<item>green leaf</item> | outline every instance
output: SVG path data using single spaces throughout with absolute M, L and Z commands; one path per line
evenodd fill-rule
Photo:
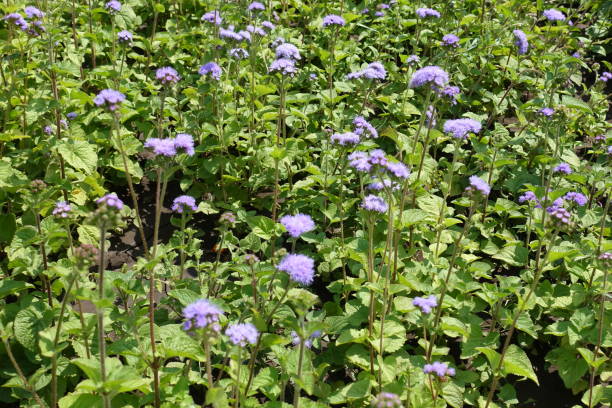
M 515 266 L 524 266 L 527 262 L 529 252 L 528 249 L 520 245 L 510 245 L 505 247 L 500 251 L 493 256 L 494 260 L 495 259 L 501 260 L 510 265 Z
M 93 173 L 97 166 L 97 162 L 98 158 L 94 146 L 86 141 L 82 141 L 69 139 L 65 139 L 58 143 L 57 148 L 58 152 L 69 165 L 78 170 L 83 170 L 88 174 Z
M 8 214 L 0 214 L 0 242 L 9 243 L 11 242 L 15 233 L 16 229 L 16 218 L 14 214 L 10 213 Z
M 44 302 L 36 302 L 26 308 L 19 311 L 15 317 L 14 324 L 14 329 L 15 337 L 20 344 L 27 349 L 33 352 L 37 352 L 39 332 L 47 328 L 51 323 L 52 317 L 52 313 Z
M 355 382 L 344 387 L 338 390 L 330 396 L 329 401 L 330 404 L 343 404 L 348 402 L 366 397 L 369 393 L 370 389 L 370 380 L 366 378 Z
M 568 107 L 574 108 L 579 110 L 583 112 L 592 114 L 592 110 L 590 106 L 586 103 L 583 101 L 568 95 L 563 95 L 562 100 L 562 104 L 567 106 Z
M 546 360 L 556 367 L 559 375 L 563 381 L 566 388 L 571 388 L 588 372 L 588 365 L 574 349 L 566 347 L 552 349 L 546 356 Z
M 0 280 L 0 299 L 5 297 L 19 292 L 27 288 L 34 287 L 30 284 L 25 282 L 20 281 L 16 281 L 8 279 Z
M 58 402 L 60 408 L 97 408 L 102 407 L 102 397 L 98 395 L 89 394 L 81 393 L 73 393 L 65 396 L 61 398 Z
M 538 379 L 534 371 L 531 363 L 526 353 L 516 345 L 513 344 L 508 347 L 503 364 L 505 372 L 528 378 L 530 379 L 539 385 Z

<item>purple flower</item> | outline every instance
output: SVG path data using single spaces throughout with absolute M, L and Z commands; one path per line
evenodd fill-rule
M 109 193 L 100 198 L 96 200 L 96 203 L 101 205 L 105 205 L 108 207 L 113 207 L 118 210 L 122 209 L 124 204 L 123 203 L 118 197 L 116 193 Z
M 376 11 L 374 14 L 375 17 L 382 17 L 386 14 L 382 11 Z
M 290 335 L 291 335 L 292 339 L 292 343 L 294 346 L 298 346 L 301 342 L 301 340 L 299 336 L 295 331 L 291 331 Z M 312 347 L 312 339 L 319 337 L 320 336 L 315 336 L 315 332 L 307 338 L 304 342 L 304 346 L 309 349 Z
M 421 18 L 431 17 L 440 18 L 440 16 L 441 16 L 439 12 L 433 9 L 429 8 L 418 8 L 416 11 L 417 16 Z
M 599 80 L 603 82 L 607 82 L 610 79 L 612 79 L 612 73 L 606 71 L 604 72 L 603 72 L 599 79 Z
M 553 218 L 553 220 L 559 222 L 563 224 L 570 224 L 571 214 L 557 202 L 557 199 L 554 204 L 546 208 L 546 210 Z M 561 202 L 562 204 L 562 199 Z
M 28 19 L 42 19 L 45 15 L 45 13 L 33 6 L 26 6 L 24 10 L 25 13 Z
M 577 192 L 569 192 L 562 198 L 565 200 L 569 201 L 573 201 L 580 206 L 584 206 L 588 201 L 587 197 L 581 193 Z
M 219 318 L 223 315 L 223 311 L 219 307 L 205 299 L 200 299 L 185 307 L 183 311 L 183 316 L 186 320 L 183 325 L 183 330 L 189 330 L 193 327 L 198 328 L 205 328 L 210 327 L 214 332 L 219 332 L 221 326 L 218 324 Z
M 481 193 L 486 196 L 488 196 L 490 192 L 490 186 L 483 180 L 477 176 L 474 175 L 469 177 L 470 185 L 468 188 L 472 191 L 477 191 Z
M 119 12 L 120 12 L 122 6 L 120 2 L 116 0 L 111 0 L 105 4 L 105 7 L 110 14 L 115 14 Z
M 461 91 L 459 87 L 455 86 L 446 86 L 438 93 L 441 95 L 446 96 L 450 98 L 453 105 L 456 104 L 456 97 Z
M 384 80 L 386 77 L 386 71 L 383 65 L 379 62 L 374 62 L 369 64 L 366 68 L 360 71 L 350 73 L 345 77 L 348 79 L 355 79 L 360 78 L 373 79 Z
M 522 195 L 518 198 L 519 203 L 523 203 L 527 202 L 529 203 L 533 202 L 536 203 L 536 208 L 541 208 L 540 202 L 539 201 L 537 197 L 533 191 L 527 191 Z
M 540 109 L 538 112 L 542 115 L 547 117 L 551 117 L 554 113 L 554 109 L 549 107 L 547 107 Z
M 242 48 L 234 48 L 229 50 L 229 55 L 234 58 L 239 60 L 248 58 L 250 56 L 249 55 L 248 51 Z
M 306 255 L 298 254 L 288 254 L 279 263 L 276 268 L 280 271 L 288 273 L 290 278 L 295 282 L 306 286 L 312 284 L 314 277 L 314 260 Z
M 550 21 L 564 21 L 566 17 L 563 13 L 555 9 L 548 9 L 543 11 L 543 16 Z
M 607 149 L 607 153 L 611 155 L 612 155 L 612 145 L 610 146 L 608 146 Z
M 459 45 L 459 41 L 460 41 L 459 37 L 453 34 L 448 34 L 443 36 L 442 41 L 442 45 L 447 46 L 457 47 Z
M 368 211 L 372 211 L 381 213 L 385 213 L 388 209 L 388 205 L 384 199 L 375 195 L 370 194 L 365 197 L 363 202 L 361 206 Z
M 237 324 L 232 324 L 227 327 L 225 333 L 229 338 L 232 343 L 241 347 L 245 347 L 248 343 L 252 345 L 256 343 L 258 338 L 259 333 L 253 324 L 249 323 L 239 323 Z
M 420 59 L 417 55 L 411 55 L 406 59 L 406 63 L 409 63 L 407 64 L 412 65 L 413 63 L 417 63 L 421 60 Z
M 71 112 L 66 115 L 66 116 L 68 120 L 73 120 L 79 115 L 75 112 Z
M 265 7 L 262 3 L 255 1 L 248 6 L 248 11 L 261 11 L 265 10 Z
M 525 33 L 521 30 L 515 29 L 513 33 L 515 37 L 515 44 L 518 48 L 518 54 L 521 55 L 526 54 L 528 50 L 529 46 L 529 44 Z
M 581 56 L 580 52 L 576 51 L 575 52 L 571 54 L 571 56 L 578 59 L 582 57 Z
M 349 165 L 359 171 L 364 172 L 369 172 L 372 166 L 369 161 L 369 158 L 367 153 L 360 151 L 356 151 L 348 155 Z
M 222 19 L 218 11 L 214 10 L 206 13 L 201 17 L 201 20 L 204 21 L 215 24 L 215 25 L 219 25 L 222 23 Z
M 433 105 L 429 105 L 425 112 L 425 114 L 426 118 L 425 123 L 428 128 L 432 128 L 436 126 L 437 122 L 436 117 L 436 111 Z
M 192 156 L 195 154 L 194 143 L 192 135 L 184 133 L 179 133 L 173 140 L 174 146 L 177 152 L 180 152 L 182 149 L 187 156 Z
M 118 91 L 111 89 L 103 89 L 93 100 L 94 104 L 98 106 L 102 106 L 107 107 L 111 111 L 115 111 L 120 103 L 122 103 L 125 99 L 125 95 Z
M 476 134 L 481 131 L 481 123 L 475 120 L 467 118 L 460 118 L 462 119 L 448 120 L 446 121 L 443 128 L 445 133 L 451 133 L 454 138 L 461 139 L 466 139 L 469 132 Z
M 222 73 L 222 70 L 219 65 L 214 62 L 208 62 L 200 67 L 198 73 L 203 76 L 205 75 L 209 75 L 214 79 L 218 81 L 219 80 Z
M 412 304 L 415 306 L 420 308 L 423 313 L 427 314 L 431 313 L 432 309 L 438 306 L 436 296 L 434 295 L 430 295 L 430 296 L 426 298 L 422 297 L 415 297 L 413 300 Z
M 241 41 L 243 40 L 243 36 L 241 34 L 234 31 L 234 26 L 230 24 L 227 29 L 223 28 L 219 28 L 219 34 L 220 38 L 222 38 L 237 41 Z
M 275 29 L 275 25 L 269 21 L 263 21 L 261 24 L 263 27 L 271 31 L 274 29 Z
M 286 58 L 278 58 L 270 64 L 269 71 L 270 73 L 274 72 L 278 72 L 284 75 L 294 75 L 297 71 L 294 60 Z
M 385 187 L 390 189 L 394 191 L 399 190 L 400 186 L 398 183 L 388 179 L 384 179 L 381 181 L 375 181 L 369 184 L 367 187 L 369 190 L 380 191 L 384 189 Z
M 296 238 L 305 233 L 311 231 L 315 228 L 315 223 L 309 215 L 299 213 L 293 216 L 291 215 L 286 215 L 281 218 L 280 222 L 285 228 L 291 237 Z
M 32 23 L 26 31 L 28 34 L 35 37 L 40 35 L 45 32 L 46 32 L 46 30 L 41 20 L 36 20 L 32 22 Z
M 436 375 L 441 378 L 447 376 L 453 376 L 455 373 L 455 369 L 449 368 L 447 363 L 438 362 L 434 362 L 431 364 L 426 364 L 423 369 L 423 372 L 427 374 L 432 373 Z
M 156 79 L 161 82 L 162 85 L 175 84 L 180 80 L 180 77 L 176 70 L 171 67 L 163 67 L 156 70 Z
M 247 30 L 242 30 L 238 32 L 238 35 L 240 35 L 242 40 L 244 40 L 248 42 L 251 42 L 252 36 L 251 38 L 251 33 Z
M 378 133 L 376 129 L 362 116 L 357 116 L 353 121 L 353 125 L 355 125 L 354 133 L 360 136 L 366 133 L 366 137 L 370 138 L 378 138 Z
M 557 173 L 559 172 L 568 175 L 572 173 L 572 170 L 569 164 L 565 163 L 562 163 L 553 168 L 553 172 Z
M 234 213 L 230 212 L 226 212 L 222 213 L 218 221 L 222 224 L 228 224 L 232 225 L 236 223 L 236 217 Z
M 174 157 L 177 153 L 173 137 L 171 138 L 162 139 L 156 138 L 149 138 L 144 142 L 144 147 L 152 149 L 154 154 L 158 156 Z
M 121 30 L 123 31 L 118 32 L 117 37 L 118 35 L 118 42 L 120 43 L 131 44 L 133 40 L 133 36 L 132 33 L 126 30 Z
M 198 207 L 197 207 L 196 203 L 195 198 L 188 195 L 182 195 L 173 199 L 173 203 L 171 208 L 172 210 L 181 214 L 186 210 L 196 211 Z
M 71 212 L 71 207 L 69 203 L 64 201 L 60 201 L 58 202 L 57 202 L 55 207 L 53 211 L 52 210 L 52 215 L 56 216 L 60 218 L 67 218 L 69 215 L 70 210 Z
M 402 404 L 401 400 L 398 395 L 388 392 L 381 392 L 372 402 L 372 407 L 377 408 L 401 408 Z
M 6 15 L 3 19 L 13 24 L 23 31 L 25 31 L 28 29 L 29 25 L 25 19 L 24 20 L 23 16 L 18 13 L 11 13 Z
M 259 27 L 256 27 L 252 25 L 247 25 L 246 30 L 250 33 L 256 34 L 262 36 L 262 37 L 266 35 L 267 34 L 266 31 Z
M 48 135 L 54 134 L 53 133 L 53 127 L 49 125 L 48 125 L 43 128 L 43 132 Z
M 323 19 L 323 24 L 322 22 L 323 27 L 326 27 L 331 25 L 344 26 L 346 23 L 343 17 L 342 17 L 338 15 L 331 14 L 326 16 Z
M 368 161 L 373 165 L 377 165 L 386 166 L 388 161 L 383 150 L 379 149 L 375 149 L 371 151 L 370 150 Z
M 359 143 L 360 139 L 359 135 L 355 133 L 351 132 L 347 132 L 345 133 L 334 133 L 331 137 L 331 142 L 338 144 L 342 146 L 349 145 L 354 145 Z
M 299 51 L 295 45 L 288 43 L 283 42 L 275 48 L 275 52 L 276 58 L 285 58 L 295 60 L 300 60 L 301 58 Z
M 410 175 L 410 171 L 407 167 L 407 166 L 400 162 L 387 162 L 385 166 L 389 172 L 393 174 L 394 176 L 398 178 L 405 179 L 409 177 Z
M 413 74 L 409 84 L 410 88 L 417 88 L 429 83 L 438 87 L 442 88 L 448 83 L 449 79 L 448 74 L 444 70 L 437 66 L 427 66 L 418 70 Z

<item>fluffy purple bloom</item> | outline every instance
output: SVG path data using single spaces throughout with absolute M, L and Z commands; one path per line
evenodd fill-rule
M 167 138 L 163 139 L 157 138 L 149 138 L 144 142 L 144 147 L 151 149 L 156 156 L 174 157 L 177 153 L 173 138 Z
M 356 151 L 348 155 L 349 165 L 359 171 L 365 172 L 369 172 L 372 166 L 368 159 L 368 154 L 364 152 L 360 151 Z
M 234 48 L 229 50 L 229 55 L 234 58 L 239 60 L 248 58 L 250 56 L 249 55 L 248 51 L 242 48 Z
M 437 66 L 428 66 L 418 70 L 413 74 L 409 84 L 410 88 L 415 88 L 420 87 L 426 84 L 431 84 L 441 88 L 445 86 L 449 82 L 449 78 L 448 74 L 441 68 Z
M 119 12 L 120 12 L 122 6 L 120 2 L 116 0 L 111 0 L 105 4 L 105 7 L 110 14 L 115 14 Z
M 419 57 L 416 55 L 411 55 L 406 59 L 406 63 L 410 65 L 413 63 L 418 63 L 420 61 L 420 57 Z
M 177 153 L 182 151 L 189 156 L 193 156 L 195 153 L 194 145 L 194 141 L 192 135 L 184 133 L 179 133 L 173 140 L 174 146 Z
M 105 89 L 100 91 L 97 96 L 93 99 L 94 105 L 108 107 L 110 111 L 115 111 L 120 103 L 122 103 L 125 99 L 125 95 L 118 91 L 111 89 Z
M 407 167 L 407 166 L 400 162 L 387 162 L 385 166 L 389 172 L 393 174 L 394 176 L 398 178 L 405 179 L 409 177 L 410 175 L 410 171 Z
M 448 34 L 443 36 L 442 41 L 442 45 L 447 46 L 457 47 L 459 45 L 459 41 L 460 41 L 459 37 L 453 34 Z
M 183 311 L 183 316 L 186 320 L 183 325 L 183 330 L 189 330 L 194 327 L 200 329 L 209 327 L 213 330 L 217 332 L 220 330 L 219 319 L 223 314 L 223 312 L 219 307 L 205 299 L 200 299 L 185 307 Z
M 251 42 L 252 37 L 250 32 L 247 30 L 242 30 L 238 32 L 238 35 L 240 35 L 241 39 L 247 41 L 247 42 Z
M 54 134 L 53 133 L 53 127 L 49 125 L 48 125 L 43 128 L 43 132 L 48 135 Z
M 198 71 L 200 75 L 209 75 L 214 79 L 218 81 L 219 80 L 222 73 L 222 70 L 220 66 L 214 62 L 208 62 L 200 67 Z
M 564 21 L 566 17 L 563 13 L 555 9 L 548 9 L 543 11 L 543 16 L 550 21 Z
M 263 37 L 264 36 L 267 34 L 266 31 L 259 27 L 256 27 L 252 25 L 247 25 L 246 30 L 250 33 L 258 35 Z
M 28 34 L 35 37 L 40 35 L 45 32 L 46 32 L 46 30 L 41 20 L 36 20 L 31 23 L 26 31 Z
M 607 261 L 612 261 L 612 252 L 605 252 L 600 255 L 599 255 L 598 259 L 600 260 Z
M 426 364 L 423 369 L 423 372 L 427 374 L 432 373 L 436 375 L 441 378 L 447 376 L 453 376 L 455 373 L 455 369 L 449 368 L 447 363 L 438 362 L 434 362 L 431 364 Z
M 478 121 L 468 118 L 460 118 L 462 119 L 448 120 L 444 123 L 443 130 L 447 133 L 451 133 L 454 138 L 461 139 L 466 139 L 469 132 L 476 134 L 481 130 L 482 125 Z
M 607 82 L 610 79 L 612 79 L 612 73 L 606 71 L 604 72 L 603 72 L 599 78 L 599 80 L 603 82 Z
M 549 117 L 551 117 L 554 113 L 554 109 L 549 107 L 546 107 L 541 109 L 537 112 L 544 116 Z
M 386 71 L 383 65 L 379 62 L 374 62 L 370 64 L 363 70 L 350 73 L 345 77 L 348 79 L 355 79 L 360 78 L 373 79 L 384 80 L 386 77 Z
M 234 26 L 230 24 L 227 29 L 223 28 L 219 28 L 219 34 L 220 38 L 222 38 L 237 41 L 241 41 L 243 40 L 243 36 L 239 33 L 234 31 Z
M 483 180 L 477 176 L 474 175 L 469 178 L 470 183 L 470 187 L 469 187 L 472 191 L 475 190 L 481 193 L 486 196 L 489 195 L 490 191 L 490 186 Z
M 304 342 L 305 347 L 309 349 L 312 347 L 312 341 L 317 338 L 321 336 L 321 334 L 322 334 L 320 330 L 315 330 Z M 298 346 L 301 342 L 301 340 L 299 336 L 295 331 L 291 331 L 292 343 L 294 346 Z
M 288 254 L 279 263 L 276 268 L 281 271 L 288 273 L 289 277 L 295 282 L 306 286 L 312 284 L 314 277 L 314 260 L 306 255 L 298 254 Z
M 73 120 L 79 115 L 75 112 L 69 112 L 66 116 L 68 120 Z
M 437 122 L 436 117 L 436 111 L 434 106 L 433 105 L 429 105 L 425 112 L 425 114 L 426 118 L 425 123 L 428 128 L 432 128 L 436 126 Z
M 71 207 L 69 203 L 64 201 L 61 201 L 57 202 L 53 211 L 52 210 L 52 215 L 56 216 L 60 218 L 67 218 L 69 215 L 70 210 L 71 212 Z
M 162 83 L 162 85 L 175 84 L 180 80 L 180 77 L 176 70 L 171 67 L 163 67 L 156 70 L 156 79 Z
M 338 15 L 331 14 L 326 16 L 323 19 L 323 24 L 322 22 L 323 27 L 326 27 L 331 25 L 344 26 L 346 23 L 343 17 L 342 17 Z
M 261 11 L 265 10 L 265 7 L 262 3 L 255 1 L 248 6 L 248 11 Z
M 417 16 L 421 18 L 431 17 L 440 18 L 440 16 L 441 16 L 439 12 L 433 9 L 429 8 L 418 8 L 416 11 Z
M 562 198 L 565 200 L 574 202 L 580 206 L 584 206 L 588 201 L 587 197 L 581 193 L 577 192 L 569 192 Z
M 196 202 L 194 197 L 187 195 L 182 195 L 175 198 L 172 205 L 171 210 L 177 212 L 182 213 L 186 210 L 196 211 L 198 207 L 197 208 Z
M 258 338 L 259 333 L 253 324 L 249 323 L 240 323 L 236 324 L 232 324 L 227 327 L 225 333 L 233 344 L 242 347 L 246 346 L 248 344 L 252 345 L 256 343 Z
M 283 42 L 275 48 L 275 52 L 276 58 L 283 58 L 295 60 L 300 60 L 301 58 L 299 51 L 295 45 L 288 43 Z
M 540 203 L 537 197 L 533 191 L 527 191 L 522 195 L 518 198 L 519 203 L 532 202 L 536 203 L 536 207 L 540 209 Z
M 388 209 L 388 205 L 384 199 L 375 195 L 371 194 L 365 197 L 363 202 L 361 206 L 368 211 L 372 211 L 381 213 L 385 213 Z
M 271 31 L 275 29 L 276 26 L 274 24 L 269 21 L 264 21 L 260 24 L 263 25 L 261 26 Z
M 331 137 L 331 142 L 338 144 L 342 146 L 349 145 L 354 145 L 359 143 L 360 139 L 359 135 L 355 133 L 351 132 L 347 132 L 345 133 L 334 133 Z
M 96 203 L 101 205 L 105 205 L 108 207 L 112 207 L 118 210 L 122 209 L 124 204 L 123 204 L 122 200 L 119 199 L 116 193 L 109 193 L 100 198 L 96 200 Z
M 294 75 L 297 71 L 294 60 L 286 58 L 278 58 L 271 63 L 269 69 L 270 73 L 274 72 L 278 72 L 284 75 Z
M 413 300 L 412 304 L 415 306 L 420 308 L 423 313 L 427 314 L 431 313 L 432 309 L 438 306 L 436 296 L 434 295 L 430 295 L 430 296 L 426 298 L 422 297 L 415 297 Z
M 23 31 L 25 31 L 28 29 L 29 25 L 22 15 L 18 13 L 11 13 L 6 15 L 3 19 L 13 24 Z
M 571 215 L 566 209 L 556 203 L 546 208 L 546 210 L 553 218 L 553 220 L 557 221 L 563 224 L 569 224 L 570 222 Z
M 123 31 L 118 32 L 117 37 L 118 35 L 118 42 L 120 43 L 131 44 L 133 40 L 133 36 L 132 33 L 126 30 L 121 30 Z
M 381 392 L 372 402 L 372 407 L 377 408 L 401 408 L 402 404 L 401 400 L 399 396 L 393 393 L 387 392 Z
M 388 162 L 384 151 L 380 149 L 375 149 L 371 151 L 370 150 L 368 161 L 373 165 L 377 165 L 386 166 Z
M 376 11 L 374 14 L 375 17 L 382 17 L 386 14 L 382 11 Z
M 354 133 L 360 136 L 366 133 L 366 137 L 370 138 L 378 138 L 378 133 L 376 129 L 362 116 L 358 116 L 353 120 L 353 124 L 355 127 Z
M 449 97 L 451 99 L 453 104 L 457 103 L 456 102 L 455 100 L 457 95 L 461 92 L 460 88 L 456 86 L 446 86 L 438 93 L 441 95 Z
M 612 145 L 610 146 L 608 146 L 607 149 L 607 153 L 611 155 L 612 155 Z
M 25 13 L 28 19 L 42 19 L 45 15 L 45 13 L 33 6 L 26 6 L 24 10 Z
M 309 215 L 299 213 L 293 216 L 291 215 L 285 215 L 280 219 L 280 223 L 284 226 L 291 237 L 296 238 L 305 233 L 311 231 L 315 228 L 315 223 Z
M 569 164 L 565 163 L 562 163 L 553 168 L 553 172 L 558 173 L 562 173 L 568 175 L 572 173 L 572 170 Z
M 521 30 L 515 29 L 513 33 L 515 37 L 515 45 L 517 46 L 519 55 L 522 55 L 527 53 L 529 46 L 529 45 L 526 34 Z
M 201 17 L 201 20 L 204 21 L 215 24 L 215 25 L 219 25 L 222 23 L 222 19 L 218 11 L 214 10 L 206 13 Z
M 388 179 L 384 179 L 381 181 L 375 181 L 369 184 L 367 187 L 369 190 L 380 191 L 384 189 L 385 187 L 390 189 L 394 191 L 399 190 L 400 186 L 398 183 Z

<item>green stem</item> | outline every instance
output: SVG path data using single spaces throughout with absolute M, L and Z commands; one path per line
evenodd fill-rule
M 98 272 L 98 300 L 100 303 L 96 308 L 98 327 L 98 343 L 100 363 L 100 374 L 102 386 L 102 398 L 104 408 L 111 408 L 110 399 L 105 387 L 106 387 L 106 367 L 105 363 L 106 355 L 105 330 L 104 323 L 104 309 L 101 303 L 102 303 L 105 294 L 104 287 L 105 253 L 105 239 L 106 225 L 101 222 L 100 229 L 100 234 L 99 238 L 100 246 Z

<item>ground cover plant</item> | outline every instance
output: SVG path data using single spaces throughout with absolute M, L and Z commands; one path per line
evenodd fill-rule
M 7 407 L 405 407 L 605 407 L 611 404 L 609 269 L 612 263 L 610 223 L 612 136 L 608 122 L 612 64 L 608 63 L 611 3 L 602 1 L 348 1 L 270 0 L 264 1 L 8 0 L 1 5 L 0 112 L 0 406 Z

